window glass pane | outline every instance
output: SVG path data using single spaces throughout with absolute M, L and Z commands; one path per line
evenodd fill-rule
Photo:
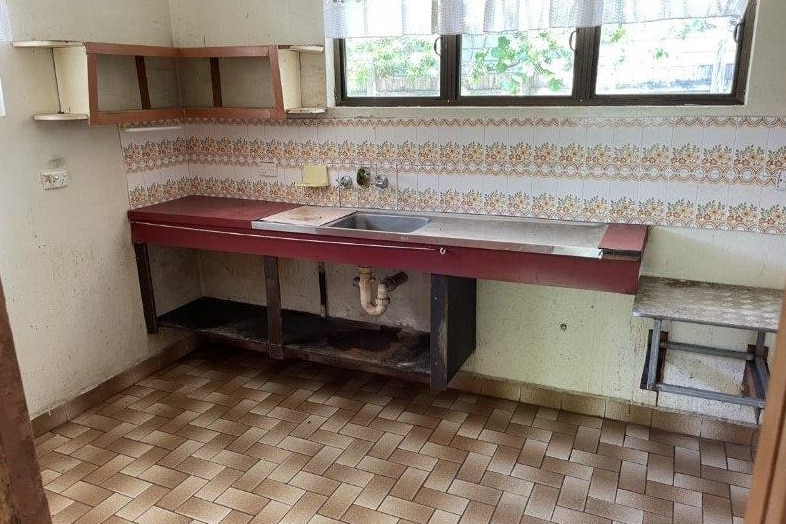
M 569 45 L 572 29 L 553 29 L 499 34 L 463 35 L 461 39 L 461 96 L 570 96 L 573 88 L 573 72 L 575 56 Z
M 351 97 L 388 97 L 392 96 L 427 97 L 436 97 L 440 95 L 440 58 L 434 50 L 436 36 L 417 36 L 381 38 L 353 38 L 345 39 L 345 66 L 347 95 Z
M 0 42 L 9 42 L 12 40 L 11 29 L 10 23 L 8 15 L 8 9 L 5 0 L 0 0 Z
M 737 20 L 729 17 L 676 20 L 631 24 L 603 26 L 598 69 L 596 94 L 731 94 L 735 68 L 737 47 L 733 35 Z

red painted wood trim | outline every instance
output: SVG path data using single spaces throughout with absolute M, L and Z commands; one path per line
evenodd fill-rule
M 335 263 L 367 265 L 393 269 L 403 269 L 491 280 L 635 294 L 638 284 L 640 261 L 606 260 L 446 246 L 442 251 L 439 246 L 353 239 L 338 237 L 303 235 L 229 228 L 203 228 L 132 222 L 132 235 L 134 243 L 146 243 L 218 251 L 274 256 L 288 258 L 320 260 Z
M 186 118 L 210 118 L 243 119 L 260 119 L 283 120 L 276 108 L 246 108 L 224 107 L 186 107 L 184 111 Z
M 211 79 L 213 98 L 213 103 L 214 107 L 223 107 L 222 86 L 221 79 L 220 62 L 218 58 L 210 58 Z
M 94 115 L 91 108 L 90 123 L 99 125 L 106 124 L 117 124 L 154 121 L 159 120 L 163 120 L 178 119 L 183 117 L 183 110 L 174 108 L 172 109 L 148 109 L 121 111 L 99 111 Z
M 23 524 L 51 523 L 49 508 L 43 487 L 24 390 L 11 328 L 7 312 L 5 296 L 0 282 L 0 480 L 2 484 L 0 488 L 0 521 Z
M 270 51 L 270 62 L 271 80 L 274 102 L 274 107 L 275 113 L 272 118 L 279 120 L 283 120 L 286 119 L 286 109 L 284 106 L 283 91 L 283 87 L 281 79 L 280 65 L 278 51 L 277 47 L 272 47 Z
M 157 222 L 173 224 L 237 228 L 251 230 L 251 221 L 299 207 L 299 204 L 294 204 L 278 202 L 267 202 L 243 199 L 222 198 L 195 196 L 190 196 L 160 204 L 129 211 L 128 215 L 130 220 L 137 221 Z
M 271 50 L 275 50 L 276 46 L 225 46 L 221 47 L 200 47 L 182 48 L 178 49 L 179 56 L 187 58 L 239 57 L 266 57 L 270 55 Z
M 145 57 L 137 55 L 135 58 L 137 73 L 138 85 L 140 93 L 140 99 L 142 108 L 146 110 L 151 109 L 151 104 L 148 79 L 146 69 Z
M 98 124 L 99 107 L 98 98 L 98 83 L 97 60 L 97 56 L 93 54 L 87 54 L 87 61 L 88 86 L 89 108 L 89 124 Z
M 87 42 L 85 45 L 86 53 L 91 54 L 118 55 L 133 56 L 148 56 L 176 58 L 181 55 L 179 48 L 158 46 L 136 45 Z
M 645 225 L 609 224 L 607 230 L 598 247 L 602 250 L 624 252 L 643 252 L 647 240 L 649 228 Z

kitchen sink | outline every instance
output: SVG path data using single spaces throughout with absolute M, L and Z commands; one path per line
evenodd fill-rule
M 411 233 L 427 225 L 431 220 L 431 218 L 412 216 L 389 215 L 373 213 L 356 212 L 350 215 L 325 225 L 323 227 L 397 233 Z

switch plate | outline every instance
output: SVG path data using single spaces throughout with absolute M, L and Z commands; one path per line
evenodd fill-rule
M 62 188 L 68 186 L 70 182 L 70 175 L 68 169 L 49 169 L 41 171 L 40 177 L 43 188 L 46 190 Z
M 270 162 L 266 162 L 258 165 L 258 176 L 262 178 L 277 178 L 277 167 L 276 163 Z
M 776 174 L 776 182 L 775 186 L 777 190 L 786 191 L 786 171 L 778 171 Z

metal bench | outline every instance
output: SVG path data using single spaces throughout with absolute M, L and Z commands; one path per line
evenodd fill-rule
M 733 403 L 758 408 L 764 407 L 769 375 L 765 334 L 777 332 L 781 308 L 783 290 L 749 287 L 651 277 L 642 277 L 633 307 L 633 316 L 655 319 L 643 371 L 641 389 L 656 391 Z M 744 360 L 745 366 L 744 391 L 749 394 L 735 395 L 709 390 L 665 383 L 661 379 L 666 350 L 678 351 Z M 662 323 L 667 320 L 755 331 L 757 335 L 754 350 L 741 351 L 670 341 Z

